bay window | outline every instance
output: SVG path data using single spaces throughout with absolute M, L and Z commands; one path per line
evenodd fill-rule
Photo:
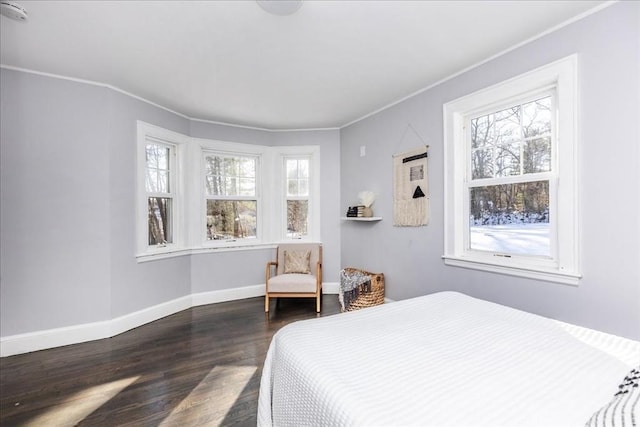
M 191 253 L 204 253 L 215 250 L 235 250 L 273 244 L 286 239 L 320 240 L 319 165 L 320 150 L 318 146 L 269 146 L 192 138 L 138 121 L 138 151 L 137 260 L 144 261 Z

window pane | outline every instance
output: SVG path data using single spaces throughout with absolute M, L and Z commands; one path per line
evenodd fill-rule
M 257 162 L 255 158 L 247 157 L 225 157 L 214 155 L 207 155 L 205 158 L 206 171 L 205 184 L 206 190 L 208 195 L 228 196 L 256 196 L 256 191 L 255 179 L 256 175 L 256 166 Z
M 473 149 L 486 147 L 495 140 L 495 122 L 494 115 L 491 114 L 471 120 L 471 135 L 472 147 Z
M 299 188 L 298 185 L 298 181 L 295 179 L 291 179 L 293 180 L 288 180 L 287 191 L 287 195 L 291 197 L 299 196 L 298 195 Z
M 145 181 L 145 187 L 147 192 L 158 192 L 158 187 L 157 183 L 158 181 L 157 174 L 157 170 L 155 169 L 148 169 L 146 170 Z
M 146 147 L 146 165 L 148 168 L 152 168 L 164 170 L 169 170 L 169 162 L 170 148 L 168 147 L 156 144 L 148 144 Z
M 304 200 L 287 200 L 287 237 L 297 237 L 306 236 L 308 231 L 308 201 Z
M 551 98 L 550 96 L 523 105 L 523 133 L 525 138 L 550 134 L 551 130 Z
M 239 180 L 239 189 L 237 195 L 244 196 L 254 196 L 256 192 L 255 189 L 255 178 L 243 178 Z
M 243 158 L 240 163 L 240 176 L 245 177 L 255 177 L 255 159 Z
M 147 144 L 145 148 L 146 156 L 146 166 L 149 168 L 157 168 L 158 166 L 158 155 L 159 155 L 158 151 L 159 147 L 157 145 L 153 144 Z
M 170 148 L 162 145 L 154 144 L 147 144 L 145 148 L 146 158 L 146 164 L 145 187 L 147 192 L 170 192 L 169 183 L 169 164 Z
M 228 195 L 237 195 L 238 191 L 237 179 L 234 175 L 233 177 L 226 177 L 225 180 L 225 194 Z
M 513 254 L 543 256 L 550 256 L 549 201 L 549 181 L 537 181 L 533 182 L 470 188 L 470 233 L 469 237 L 470 249 L 508 254 Z
M 148 198 L 148 245 L 160 245 L 168 243 L 172 243 L 172 198 L 150 197 L 152 198 Z
M 224 158 L 223 163 L 223 174 L 227 176 L 237 176 L 238 172 L 238 166 L 237 159 L 233 158 Z
M 520 175 L 520 149 L 521 145 L 520 141 L 513 141 L 510 143 L 504 143 L 497 147 L 496 152 L 494 175 L 495 177 L 499 177 L 516 175 Z
M 546 172 L 551 170 L 551 95 L 538 100 L 519 105 L 480 117 L 471 120 L 471 174 L 473 179 L 513 176 L 530 173 Z
M 207 220 L 206 226 L 207 240 L 217 240 L 240 239 L 255 238 L 257 234 L 257 201 L 213 200 L 207 200 Z
M 301 178 L 309 178 L 309 159 L 299 159 L 298 162 L 298 169 L 299 169 L 298 173 L 298 177 Z
M 490 116 L 494 116 L 496 131 L 495 130 L 496 137 L 496 143 L 504 143 L 509 141 L 520 140 L 521 138 L 520 118 L 521 110 L 519 105 L 518 106 L 500 111 Z
M 170 192 L 169 181 L 169 172 L 167 171 L 159 171 L 158 174 L 158 182 L 157 189 L 156 191 L 164 193 L 166 193 Z
M 493 149 L 482 148 L 474 150 L 472 154 L 472 179 L 476 179 L 487 178 L 493 177 L 494 172 L 493 155 Z
M 309 189 L 308 180 L 306 179 L 300 179 L 298 183 L 298 196 L 308 196 L 309 194 Z
M 546 137 L 544 138 L 539 138 L 526 141 L 524 146 L 523 159 L 523 163 L 524 173 L 546 172 L 551 170 L 551 137 Z
M 221 173 L 221 160 L 219 157 L 215 156 L 205 156 L 206 172 L 207 175 L 220 175 Z
M 298 160 L 294 159 L 287 159 L 286 162 L 287 178 L 292 179 L 297 178 L 298 174 Z

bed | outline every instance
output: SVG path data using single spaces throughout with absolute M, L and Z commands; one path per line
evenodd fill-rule
M 470 297 L 457 292 L 443 292 L 352 312 L 294 323 L 283 328 L 274 335 L 266 357 L 260 387 L 258 407 L 258 426 L 543 426 L 584 426 L 600 408 L 609 414 L 623 411 L 629 427 L 631 418 L 639 425 L 638 399 L 615 407 L 610 406 L 620 384 L 640 362 L 640 342 L 626 339 L 579 327 Z

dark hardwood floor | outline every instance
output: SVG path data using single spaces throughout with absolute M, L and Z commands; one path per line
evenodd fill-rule
M 8 357 L 0 359 L 0 426 L 212 426 L 255 426 L 259 385 L 263 362 L 272 336 L 281 327 L 293 321 L 316 317 L 314 299 L 280 299 L 277 306 L 273 301 L 269 315 L 264 314 L 264 298 L 254 298 L 191 308 L 111 338 Z M 337 295 L 324 295 L 322 316 L 340 312 Z

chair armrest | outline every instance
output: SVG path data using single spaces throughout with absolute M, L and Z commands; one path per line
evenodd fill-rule
M 266 285 L 271 275 L 271 267 L 275 267 L 277 268 L 278 263 L 274 261 L 271 261 L 266 264 L 265 283 Z

